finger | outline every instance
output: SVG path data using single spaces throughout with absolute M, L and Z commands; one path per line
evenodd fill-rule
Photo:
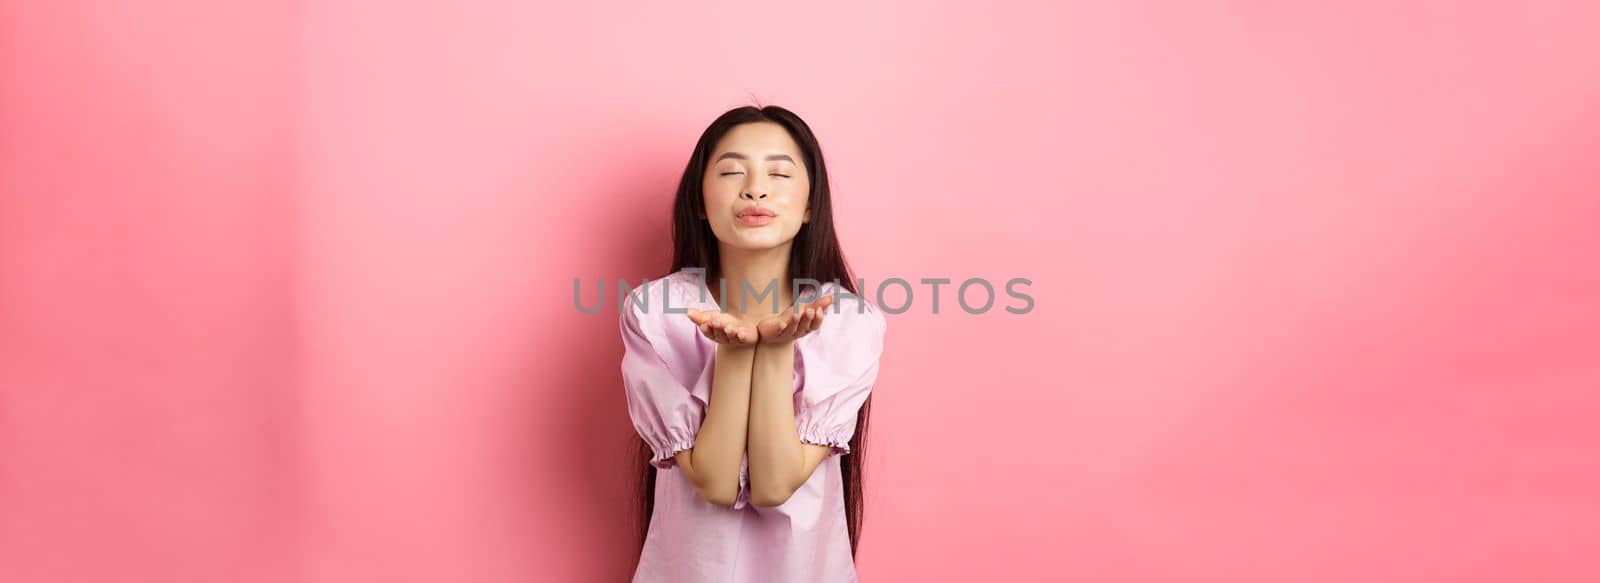
M 796 311 L 799 312 L 807 307 L 818 311 L 825 310 L 833 304 L 833 298 L 830 294 L 829 296 L 822 296 L 820 299 L 798 306 Z
M 705 315 L 703 311 L 694 309 L 689 309 L 686 313 L 687 317 L 693 322 L 698 325 L 705 323 Z
M 798 312 L 787 317 L 784 328 L 781 332 L 782 338 L 793 338 L 794 334 L 800 329 L 803 321 L 803 313 Z

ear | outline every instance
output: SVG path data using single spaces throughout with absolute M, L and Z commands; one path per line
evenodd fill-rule
M 808 205 L 804 213 L 802 222 L 807 224 L 810 220 L 811 214 L 811 210 Z

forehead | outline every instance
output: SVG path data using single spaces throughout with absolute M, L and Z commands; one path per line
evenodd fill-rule
M 718 142 L 712 153 L 713 161 L 724 152 L 735 152 L 748 155 L 757 160 L 763 159 L 767 154 L 789 154 L 798 164 L 801 159 L 798 145 L 783 126 L 770 122 L 755 122 L 741 124 L 730 129 Z

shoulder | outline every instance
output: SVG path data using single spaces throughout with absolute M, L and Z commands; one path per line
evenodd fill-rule
M 844 289 L 825 284 L 823 292 L 816 296 L 834 295 L 834 304 L 828 308 L 820 328 L 796 342 L 804 364 L 805 392 L 809 401 L 819 399 L 876 374 L 883 351 L 887 325 L 884 313 L 867 299 Z
M 644 280 L 637 284 L 619 282 L 618 292 L 621 323 L 626 327 L 631 327 L 648 334 L 662 334 L 671 323 L 686 323 L 685 309 L 706 309 L 711 302 L 709 297 L 702 298 L 704 289 L 699 274 L 685 270 L 680 270 L 658 278 Z
M 822 284 L 820 292 L 804 294 L 812 301 L 823 296 L 833 296 L 833 305 L 828 308 L 821 328 L 815 333 L 821 343 L 836 347 L 875 353 L 880 350 L 887 328 L 887 321 L 883 312 L 863 296 L 830 282 Z

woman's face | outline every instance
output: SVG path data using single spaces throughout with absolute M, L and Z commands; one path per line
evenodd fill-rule
M 713 150 L 703 181 L 706 217 L 715 236 L 725 245 L 748 250 L 770 249 L 792 241 L 803 223 L 809 221 L 809 178 L 798 145 L 782 126 L 771 122 L 757 122 L 736 125 L 722 137 Z

